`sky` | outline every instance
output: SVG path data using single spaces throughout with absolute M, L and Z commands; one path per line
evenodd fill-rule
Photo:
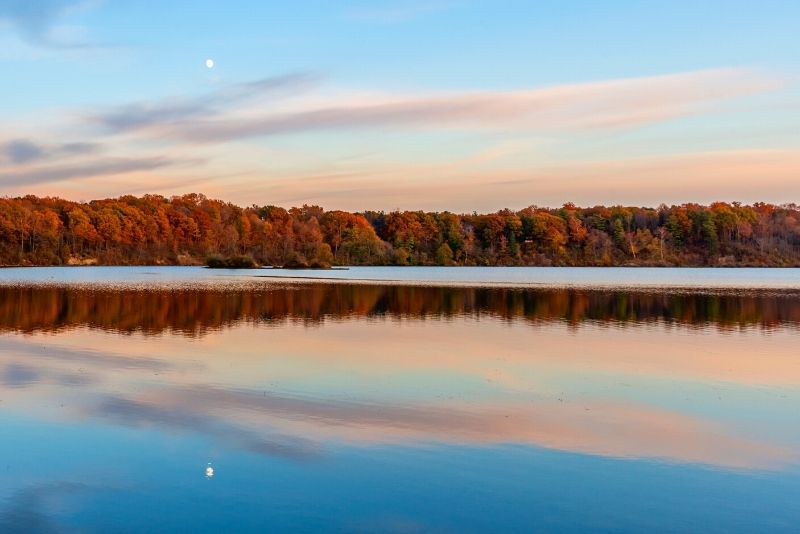
M 542 206 L 616 204 L 655 206 L 664 203 L 731 201 L 800 202 L 800 9 L 797 1 L 506 1 L 456 0 L 292 1 L 172 1 L 157 3 L 104 0 L 0 0 L 0 196 L 32 194 L 86 200 L 124 195 L 201 193 L 242 205 L 321 205 L 327 209 L 366 210 L 418 209 L 466 212 Z

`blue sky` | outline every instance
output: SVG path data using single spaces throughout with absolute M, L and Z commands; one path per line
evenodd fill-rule
M 565 2 L 412 1 L 404 2 L 166 2 L 162 5 L 94 0 L 0 0 L 0 61 L 9 82 L 0 85 L 0 194 L 52 194 L 83 199 L 122 194 L 202 192 L 240 203 L 319 203 L 330 208 L 493 210 L 508 206 L 611 203 L 656 204 L 663 202 L 730 200 L 800 201 L 800 100 L 798 63 L 800 6 L 797 2 Z M 108 126 L 123 114 L 126 127 Z M 214 58 L 215 68 L 205 68 L 205 58 Z

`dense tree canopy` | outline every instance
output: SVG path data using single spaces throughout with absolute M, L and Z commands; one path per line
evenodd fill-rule
M 491 214 L 408 211 L 350 213 L 306 205 L 289 209 L 273 206 L 242 207 L 196 194 L 167 198 L 155 195 L 131 196 L 81 203 L 47 197 L 0 198 L 0 265 L 114 264 L 193 264 L 213 255 L 249 255 L 262 264 L 281 265 L 290 260 L 357 265 L 721 265 L 800 266 L 800 208 L 796 205 L 722 203 L 651 207 L 600 206 L 581 208 L 571 204 L 556 209 L 531 206 L 519 211 L 504 210 Z

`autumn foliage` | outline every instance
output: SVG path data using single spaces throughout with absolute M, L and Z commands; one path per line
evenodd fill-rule
M 793 205 L 722 203 L 649 207 L 597 206 L 585 209 L 568 204 L 556 209 L 531 206 L 519 211 L 504 210 L 491 214 L 408 211 L 351 213 L 342 211 L 326 211 L 315 205 L 288 209 L 272 206 L 242 207 L 196 194 L 168 198 L 154 195 L 124 197 L 80 203 L 56 198 L 0 198 L 0 265 L 121 264 L 201 264 L 211 256 L 247 256 L 264 265 L 304 264 L 385 265 L 697 265 L 800 266 L 800 207 Z

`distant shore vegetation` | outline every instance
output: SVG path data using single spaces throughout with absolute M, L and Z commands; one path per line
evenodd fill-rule
M 559 208 L 529 207 L 518 211 L 504 210 L 488 214 L 411 211 L 370 211 L 354 213 L 306 205 L 289 209 L 273 206 L 252 206 L 244 208 L 199 194 L 170 197 L 154 195 L 79 202 L 47 197 L 0 198 L 0 265 L 206 265 L 217 267 L 277 266 L 291 268 L 325 268 L 335 265 L 616 266 L 800 266 L 800 207 L 794 204 L 778 205 L 715 202 L 709 205 L 689 204 L 653 207 L 600 206 L 580 207 L 568 203 Z
M 210 268 L 244 269 L 258 268 L 259 264 L 250 255 L 242 255 L 224 256 L 216 254 L 206 258 L 206 265 Z

